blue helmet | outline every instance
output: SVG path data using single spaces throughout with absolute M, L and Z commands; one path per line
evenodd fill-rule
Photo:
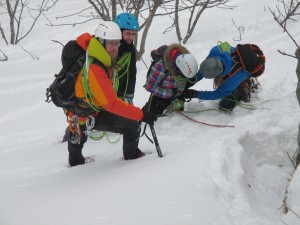
M 138 31 L 139 29 L 139 24 L 137 18 L 133 15 L 129 13 L 121 13 L 115 18 L 114 22 L 117 23 L 121 30 L 122 29 L 129 30 L 133 30 Z

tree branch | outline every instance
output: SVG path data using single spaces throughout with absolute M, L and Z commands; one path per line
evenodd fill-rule
M 298 48 L 300 48 L 296 41 L 294 39 L 284 26 L 281 24 L 278 18 L 277 16 L 276 18 L 275 12 L 274 12 L 268 7 L 269 10 L 273 16 L 275 21 L 283 28 L 284 32 L 286 32 L 290 38 L 294 43 L 297 47 Z
M 277 49 L 278 52 L 283 55 L 295 58 L 297 58 L 297 57 L 286 53 L 281 51 Z
M 3 57 L 0 57 L 0 61 L 8 61 L 8 58 L 6 54 L 0 49 L 0 51 L 3 55 Z
M 32 53 L 31 53 L 28 51 L 21 45 L 22 49 L 27 53 L 30 55 L 33 60 L 39 60 L 39 57 Z
M 8 42 L 5 35 L 3 28 L 1 27 L 1 23 L 0 25 L 0 29 L 1 35 L 4 40 L 6 44 L 7 46 L 8 44 Z

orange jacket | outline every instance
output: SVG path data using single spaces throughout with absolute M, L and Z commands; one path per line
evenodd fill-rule
M 141 109 L 123 101 L 117 97 L 113 88 L 112 83 L 109 77 L 112 77 L 111 58 L 102 45 L 98 40 L 94 38 L 88 33 L 84 33 L 77 38 L 77 43 L 86 51 L 88 51 L 88 55 L 93 57 L 107 67 L 109 72 L 109 76 L 103 67 L 93 61 L 89 68 L 88 75 L 88 84 L 90 89 L 93 94 L 93 100 L 96 105 L 103 108 L 108 111 L 112 113 L 129 119 L 141 121 L 143 117 L 143 113 Z M 76 97 L 81 98 L 85 98 L 84 90 L 82 83 L 82 70 L 78 76 L 75 85 L 75 93 Z

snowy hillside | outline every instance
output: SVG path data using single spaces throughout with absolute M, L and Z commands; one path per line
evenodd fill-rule
M 239 43 L 256 43 L 264 51 L 267 61 L 265 74 L 259 79 L 260 86 L 258 91 L 252 96 L 250 108 L 236 107 L 232 114 L 225 114 L 211 109 L 216 109 L 219 101 L 209 101 L 199 102 L 194 100 L 185 106 L 187 110 L 202 112 L 186 114 L 198 121 L 221 125 L 233 125 L 235 128 L 219 128 L 207 126 L 193 122 L 176 113 L 159 119 L 155 127 L 164 158 L 158 158 L 154 147 L 144 136 L 140 142 L 140 148 L 144 151 L 153 153 L 137 160 L 127 161 L 122 160 L 122 140 L 112 145 L 105 139 L 98 141 L 88 140 L 83 151 L 85 156 L 95 155 L 96 162 L 70 168 L 67 162 L 67 143 L 60 143 L 67 125 L 66 119 L 61 109 L 45 102 L 45 90 L 53 80 L 53 75 L 59 71 L 61 66 L 60 58 L 61 46 L 50 40 L 56 40 L 64 43 L 84 32 L 93 33 L 97 25 L 97 21 L 72 27 L 64 26 L 53 27 L 45 26 L 46 19 L 41 19 L 27 38 L 17 46 L 7 46 L 0 38 L 0 47 L 9 57 L 8 62 L 0 62 L 0 188 L 0 225 L 195 225 L 300 225 L 300 175 L 299 168 L 288 187 L 294 169 L 288 155 L 293 155 L 297 146 L 298 125 L 300 116 L 298 103 L 295 94 L 297 79 L 295 71 L 297 62 L 293 58 L 280 55 L 277 49 L 293 54 L 295 50 L 295 46 L 275 22 L 267 7 L 274 7 L 275 0 L 235 0 L 231 3 L 237 6 L 234 10 L 212 9 L 206 11 L 186 46 L 196 57 L 199 63 L 205 58 L 211 48 L 219 41 L 228 41 L 235 45 Z M 143 59 L 148 66 L 151 60 L 149 56 L 151 50 L 163 44 L 169 44 L 177 42 L 175 31 L 162 34 L 171 21 L 155 19 L 150 30 Z M 87 3 L 79 0 L 62 1 L 46 15 L 54 21 L 55 17 L 65 15 L 65 9 L 69 9 L 68 13 L 74 12 L 86 7 Z M 142 61 L 137 64 L 138 73 L 135 105 L 142 107 L 150 95 L 142 88 L 147 70 Z M 290 29 L 296 40 L 300 41 L 299 22 L 290 24 Z M 212 80 L 205 80 L 196 85 L 197 89 L 208 90 L 212 89 Z M 240 35 L 233 24 L 232 19 L 240 26 L 245 27 L 241 42 L 233 41 Z M 287 205 L 294 211 L 284 215 L 282 207 L 288 186 Z M 40 59 L 35 61 L 22 49 L 21 45 Z M 0 14 L 1 25 L 7 24 L 6 18 Z M 111 139 L 117 138 L 111 134 Z

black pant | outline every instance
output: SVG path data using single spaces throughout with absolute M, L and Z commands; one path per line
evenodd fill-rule
M 139 151 L 138 146 L 141 128 L 140 127 L 140 123 L 137 121 L 128 119 L 111 113 L 106 111 L 101 111 L 95 119 L 95 125 L 93 129 L 101 131 L 107 131 L 115 133 L 119 133 L 123 134 L 123 153 L 124 159 L 133 159 L 138 158 Z M 68 142 L 69 160 L 70 165 L 73 166 L 86 163 L 82 154 L 83 144 L 87 141 L 87 137 L 83 134 L 81 139 L 80 144 L 74 144 L 71 140 L 71 136 Z M 85 124 L 81 128 L 82 132 L 86 130 Z M 67 132 L 71 132 L 68 129 Z
M 248 79 L 246 80 L 238 86 L 238 88 L 229 95 L 220 100 L 219 105 L 219 109 L 224 111 L 231 112 L 238 102 L 242 101 L 247 102 L 249 102 L 251 97 L 251 81 Z
M 153 113 L 154 114 L 158 116 L 159 115 L 163 114 L 164 110 L 171 104 L 172 100 L 173 99 L 167 99 L 161 98 L 151 94 L 148 101 L 143 108 L 143 110 L 146 110 Z

